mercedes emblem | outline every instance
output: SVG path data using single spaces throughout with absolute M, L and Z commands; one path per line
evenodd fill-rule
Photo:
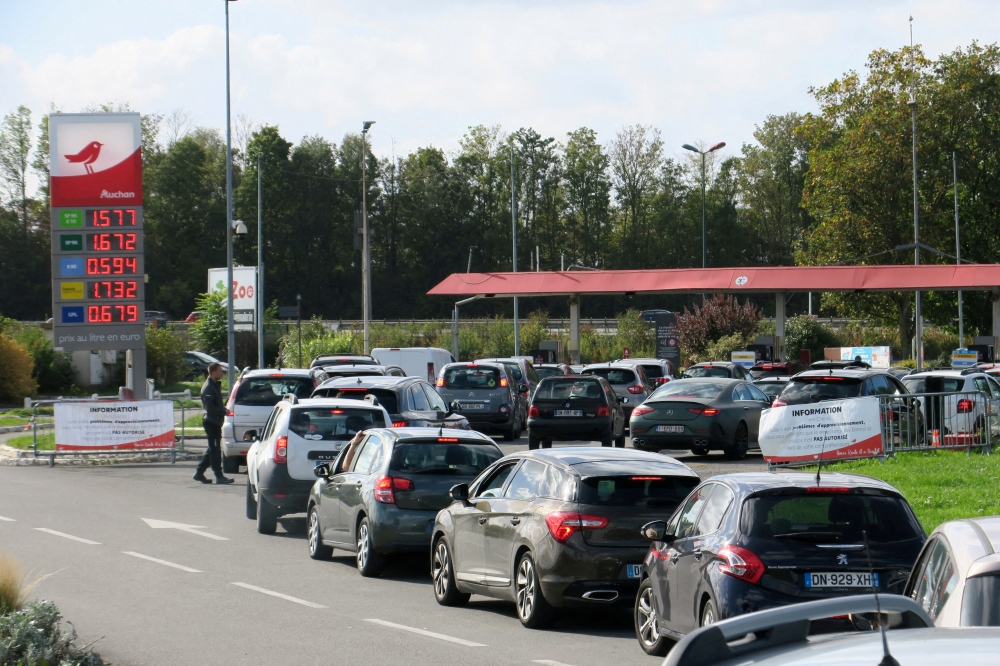
M 673 415 L 673 410 L 666 410 L 666 415 L 670 416 Z
M 567 408 L 571 407 L 571 403 L 567 402 L 565 405 L 566 409 Z

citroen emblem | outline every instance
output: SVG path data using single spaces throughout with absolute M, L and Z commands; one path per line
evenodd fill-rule
M 474 397 L 475 395 L 475 393 L 470 391 L 469 395 L 470 397 Z
M 842 553 L 837 555 L 837 563 L 840 565 L 847 565 L 848 563 L 847 555 Z

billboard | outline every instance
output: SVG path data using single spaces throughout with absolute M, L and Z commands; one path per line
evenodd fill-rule
M 670 362 L 672 371 L 676 372 L 680 369 L 681 351 L 679 344 L 676 317 L 676 313 L 660 313 L 655 316 L 654 323 L 656 335 L 656 357 Z
M 251 332 L 256 330 L 258 300 L 256 296 L 257 274 L 257 267 L 234 267 L 232 291 L 233 295 L 234 325 L 234 331 L 247 331 Z M 208 293 L 225 289 L 228 273 L 228 268 L 214 268 L 208 270 Z
M 56 351 L 139 349 L 145 347 L 144 254 L 140 115 L 136 113 L 54 114 L 49 114 L 53 341 Z
M 59 402 L 54 405 L 55 427 L 55 446 L 57 451 L 153 449 L 174 448 L 173 402 L 166 400 L 106 402 Z

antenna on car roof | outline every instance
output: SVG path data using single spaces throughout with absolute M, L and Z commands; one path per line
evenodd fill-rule
M 876 604 L 877 613 L 883 648 L 883 657 L 878 666 L 900 666 L 899 662 L 892 656 L 889 650 L 884 622 L 882 616 L 876 576 L 872 563 L 869 544 L 866 530 L 862 530 L 862 535 L 864 540 L 866 556 L 867 557 Z
M 818 487 L 821 482 L 821 471 L 823 463 L 823 456 L 825 452 L 825 439 L 821 444 L 821 452 L 818 461 L 818 465 L 816 477 L 816 483 Z

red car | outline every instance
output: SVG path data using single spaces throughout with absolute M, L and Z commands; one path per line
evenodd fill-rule
M 192 323 L 196 321 L 201 315 L 201 311 L 193 311 L 186 317 L 185 322 L 188 323 Z

